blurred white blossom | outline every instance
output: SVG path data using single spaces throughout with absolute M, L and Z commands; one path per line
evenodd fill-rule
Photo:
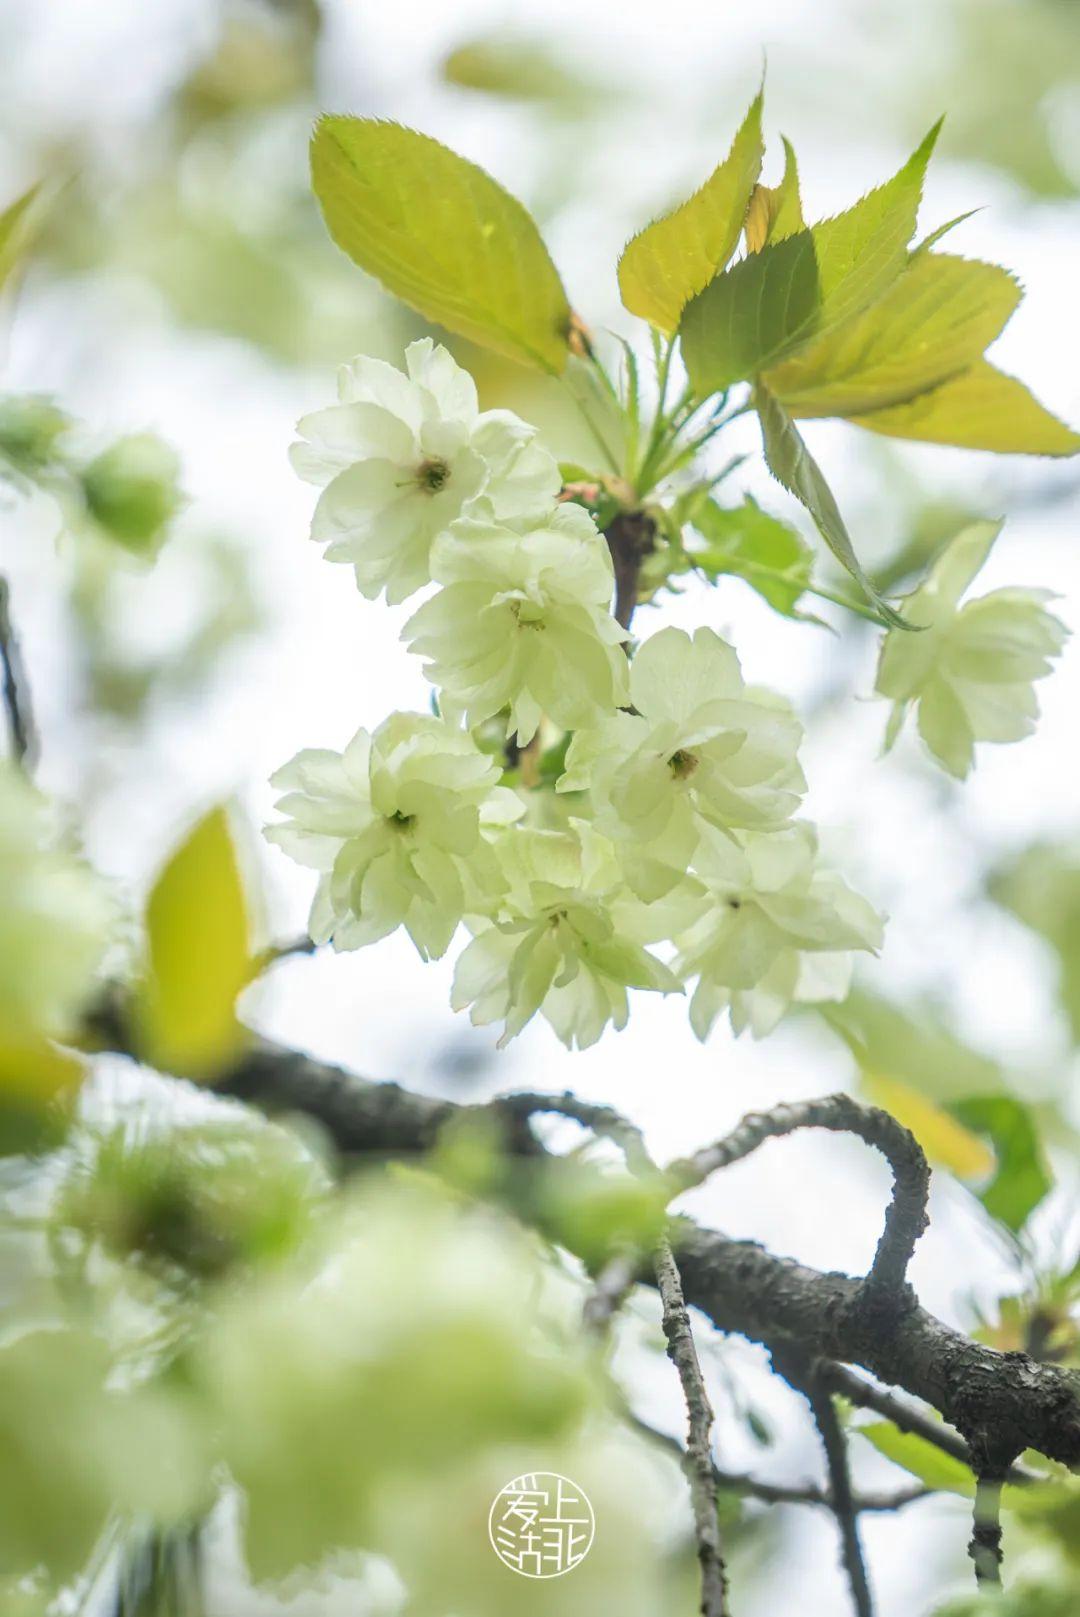
M 1021 740 L 1033 733 L 1039 710 L 1032 683 L 1050 674 L 1052 661 L 1062 650 L 1069 631 L 1044 605 L 1054 594 L 1044 589 L 1002 588 L 961 605 L 961 599 L 985 562 L 1000 531 L 1001 523 L 978 522 L 963 530 L 947 546 L 923 584 L 907 599 L 905 615 L 914 630 L 890 630 L 883 638 L 875 691 L 894 703 L 886 735 L 887 749 L 895 741 L 911 704 L 916 704 L 919 733 L 942 767 L 960 780 L 973 768 L 975 742 L 1007 743 Z
M 39 1034 L 70 1035 L 98 986 L 100 969 L 114 929 L 117 910 L 104 884 L 87 865 L 58 841 L 52 807 L 14 764 L 0 763 L 0 998 L 0 1035 L 20 1040 Z

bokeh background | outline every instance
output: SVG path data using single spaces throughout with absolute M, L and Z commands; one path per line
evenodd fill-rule
M 949 246 L 1011 267 L 1028 291 L 994 356 L 1070 422 L 1080 421 L 1075 305 L 1080 228 L 1080 11 L 1073 0 L 760 0 L 752 8 L 699 0 L 406 0 L 397 6 L 334 0 L 6 0 L 0 6 L 0 198 L 47 174 L 65 182 L 10 327 L 2 390 L 48 393 L 84 423 L 88 451 L 127 431 L 155 430 L 179 451 L 186 505 L 152 568 L 63 532 L 51 498 L 3 495 L 0 544 L 42 732 L 41 785 L 78 806 L 90 856 L 137 897 L 187 824 L 223 798 L 238 804 L 261 880 L 267 941 L 302 932 L 311 883 L 257 836 L 270 810 L 269 774 L 302 746 L 340 746 L 395 707 L 426 707 L 429 690 L 397 638 L 407 612 L 365 602 L 306 538 L 313 497 L 286 461 L 295 418 L 331 399 L 336 364 L 362 351 L 394 360 L 424 327 L 342 257 L 327 239 L 306 179 L 308 126 L 320 109 L 390 117 L 426 130 L 489 169 L 535 211 L 577 308 L 592 326 L 629 334 L 613 268 L 627 235 L 702 180 L 724 153 L 766 64 L 772 176 L 779 174 L 781 130 L 796 143 L 809 217 L 831 213 L 894 169 L 942 110 L 949 115 L 925 193 L 923 228 L 979 207 Z M 796 1019 L 759 1046 L 720 1029 L 699 1046 L 677 1001 L 639 999 L 628 1031 L 571 1056 L 539 1021 L 505 1052 L 448 1010 L 450 963 L 422 966 L 404 936 L 355 955 L 288 958 L 249 996 L 245 1014 L 261 1031 L 372 1075 L 471 1100 L 510 1087 L 573 1089 L 628 1111 L 661 1159 L 693 1148 L 769 1102 L 899 1080 L 939 1100 L 1005 1087 L 1032 1103 L 1059 1181 L 1019 1245 L 1006 1243 L 959 1180 L 941 1174 L 911 1276 L 927 1306 L 963 1327 L 1002 1331 L 999 1299 L 1023 1292 L 1036 1268 L 1070 1269 L 1077 1254 L 1075 1052 L 1080 916 L 1079 642 L 1042 687 L 1039 734 L 1019 748 L 984 748 L 968 785 L 946 783 L 910 738 L 882 761 L 883 706 L 871 702 L 875 631 L 847 620 L 836 633 L 779 619 L 740 581 L 727 580 L 642 611 L 639 625 L 708 623 L 733 638 L 749 677 L 783 689 L 808 724 L 809 809 L 848 877 L 891 916 L 885 952 L 862 971 L 860 1013 L 873 1038 L 861 1062 L 820 1019 Z M 1080 475 L 1072 466 L 885 443 L 846 426 L 811 423 L 807 431 L 866 558 L 881 569 L 940 540 L 969 513 L 1009 517 L 984 582 L 1050 586 L 1065 620 L 1080 629 Z M 813 1136 L 768 1148 L 691 1199 L 703 1219 L 825 1268 L 864 1269 L 878 1235 L 887 1174 L 853 1142 Z M 726 1463 L 778 1479 L 819 1475 L 818 1443 L 799 1402 L 768 1375 L 762 1353 L 703 1333 Z M 750 1512 L 735 1558 L 742 1616 L 846 1609 L 833 1532 L 819 1512 Z M 935 1499 L 863 1525 L 883 1617 L 905 1617 L 968 1578 L 964 1501 Z M 542 423 L 558 453 L 580 459 L 591 451 L 556 392 L 459 344 L 488 404 L 510 404 Z M 678 1392 L 662 1361 L 627 1350 L 638 1405 L 660 1426 L 679 1427 Z M 1022 923 L 1024 853 L 1047 844 L 1056 906 Z M 776 512 L 803 520 L 752 459 L 737 480 Z M 856 1468 L 868 1486 L 903 1479 L 864 1444 Z M 230 1585 L 221 1608 L 257 1612 L 267 1603 Z M 732 449 L 755 450 L 754 427 L 732 429 Z

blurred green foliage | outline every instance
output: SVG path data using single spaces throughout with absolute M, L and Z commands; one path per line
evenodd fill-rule
M 66 1154 L 67 1162 L 52 1213 L 71 1262 L 88 1263 L 97 1249 L 118 1265 L 133 1259 L 166 1284 L 185 1286 L 281 1260 L 299 1247 L 310 1232 L 313 1219 L 329 1197 L 331 1181 L 326 1167 L 298 1137 L 283 1128 L 225 1116 L 208 1122 L 180 1120 L 166 1128 L 124 1122 L 77 1133 Z
M 1060 1003 L 1075 1042 L 1080 1043 L 1080 852 L 1075 846 L 1038 842 L 990 874 L 988 886 L 991 897 L 1046 941 L 1056 957 Z
M 163 535 L 165 528 L 180 506 L 180 497 L 176 486 L 179 462 L 173 450 L 151 434 L 125 436 L 93 459 L 82 472 L 82 485 L 88 511 L 109 536 L 137 555 L 144 555 Z
M 439 71 L 448 84 L 513 102 L 538 104 L 561 117 L 585 116 L 596 109 L 597 98 L 603 98 L 605 91 L 601 78 L 556 49 L 545 36 L 495 33 L 475 37 L 455 46 L 443 59 Z
M 50 399 L 35 395 L 0 395 L 0 475 L 22 492 L 36 487 L 56 500 L 65 526 L 76 534 L 83 532 L 106 538 L 137 558 L 153 561 L 184 501 L 178 488 L 179 460 L 172 448 L 150 432 L 121 437 L 90 457 L 79 444 L 76 423 Z
M 1037 198 L 1062 199 L 1075 197 L 1080 186 L 1080 169 L 1072 158 L 1068 128 L 1057 121 L 1066 97 L 1073 97 L 1080 72 L 1080 29 L 1073 0 L 951 0 L 942 18 L 947 46 L 932 64 L 922 92 L 911 97 L 922 105 L 949 106 L 947 148 L 957 155 L 998 168 Z

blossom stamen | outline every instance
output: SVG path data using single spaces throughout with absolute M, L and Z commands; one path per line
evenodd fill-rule
M 441 490 L 446 484 L 450 475 L 450 468 L 447 462 L 440 457 L 430 457 L 422 461 L 417 469 L 416 480 L 424 491 L 433 494 Z
M 668 767 L 675 780 L 685 780 L 692 776 L 699 766 L 699 759 L 692 753 L 677 749 L 668 759 Z

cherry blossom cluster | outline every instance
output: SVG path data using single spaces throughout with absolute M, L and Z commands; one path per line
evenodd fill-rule
M 396 603 L 429 589 L 402 632 L 437 691 L 437 714 L 394 713 L 372 733 L 360 730 L 343 753 L 305 750 L 275 775 L 281 818 L 266 834 L 293 858 L 319 872 L 309 930 L 315 941 L 354 950 L 404 926 L 423 959 L 443 956 L 462 924 L 472 936 L 457 961 L 451 1002 L 478 1023 L 502 1021 L 510 1039 L 539 1011 L 568 1046 L 586 1047 L 628 1018 L 628 989 L 677 994 L 694 985 L 690 1020 L 701 1039 L 725 1010 L 737 1031 L 768 1032 L 794 1001 L 844 997 L 854 951 L 878 948 L 883 927 L 873 908 L 819 863 L 815 830 L 797 815 L 806 784 L 798 761 L 801 725 L 781 696 L 745 684 L 734 648 L 711 630 L 660 629 L 634 649 L 610 610 L 615 580 L 607 542 L 584 507 L 562 499 L 560 470 L 528 425 L 507 411 L 480 411 L 472 378 L 427 338 L 408 347 L 405 371 L 366 357 L 341 371 L 339 403 L 302 419 L 292 461 L 301 476 L 321 486 L 311 530 L 331 561 L 351 564 L 361 593 Z M 528 788 L 510 761 L 543 740 L 557 765 Z

